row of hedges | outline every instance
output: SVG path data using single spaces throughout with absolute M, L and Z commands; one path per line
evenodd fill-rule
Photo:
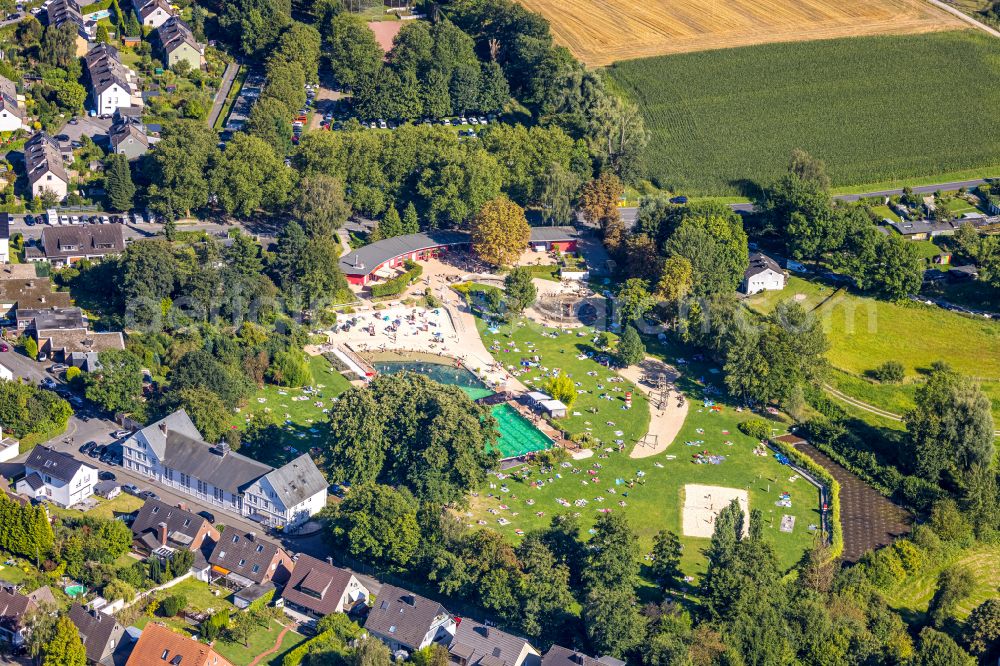
M 772 439 L 769 444 L 805 470 L 828 488 L 831 522 L 831 548 L 830 555 L 831 559 L 839 558 L 843 551 L 844 545 L 841 518 L 840 493 L 840 485 L 827 470 L 806 455 L 786 443 Z
M 415 262 L 408 260 L 404 263 L 406 271 L 402 274 L 387 281 L 375 284 L 371 286 L 371 294 L 373 298 L 381 298 L 395 296 L 401 293 L 411 284 L 421 276 L 423 271 L 423 267 Z

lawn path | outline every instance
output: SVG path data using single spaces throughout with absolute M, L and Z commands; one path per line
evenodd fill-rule
M 645 384 L 641 381 L 644 376 L 654 377 L 666 374 L 666 380 L 671 387 L 681 375 L 675 368 L 652 356 L 646 356 L 642 363 L 619 370 L 619 374 L 634 384 L 649 397 L 650 421 L 648 434 L 635 445 L 629 455 L 634 459 L 646 458 L 662 453 L 675 440 L 683 425 L 688 411 L 688 400 L 681 402 L 682 396 L 675 388 L 669 388 L 665 406 L 659 404 L 656 388 Z
M 279 650 L 285 635 L 289 630 L 289 628 L 284 626 L 277 636 L 274 645 L 268 650 L 258 655 L 248 666 L 256 666 L 267 657 L 275 653 Z

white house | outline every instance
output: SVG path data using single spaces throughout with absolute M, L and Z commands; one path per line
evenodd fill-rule
M 137 472 L 162 485 L 193 496 L 221 508 L 250 518 L 270 527 L 289 529 L 299 526 L 326 506 L 328 484 L 309 456 L 305 454 L 277 469 L 232 451 L 224 444 L 213 445 L 206 443 L 184 410 L 179 410 L 135 433 L 123 442 L 123 464 L 126 469 Z
M 133 9 L 140 23 L 153 29 L 157 29 L 173 15 L 170 5 L 166 0 L 133 0 Z
M 15 82 L 0 75 L 0 132 L 11 132 L 21 129 L 27 129 L 25 111 L 18 102 Z
M 782 290 L 785 285 L 785 273 L 773 259 L 761 253 L 750 254 L 750 263 L 740 287 L 740 291 L 748 295 L 755 294 L 765 290 Z
M 68 454 L 60 452 L 45 446 L 39 445 L 32 449 L 25 463 L 25 477 L 16 483 L 16 492 L 29 497 L 46 499 L 64 507 L 72 506 L 93 495 L 93 487 L 98 479 L 97 470 Z
M 52 194 L 60 201 L 64 199 L 68 193 L 69 177 L 67 173 L 60 149 L 54 139 L 45 132 L 38 132 L 25 143 L 24 150 L 24 156 L 25 168 L 33 197 L 41 197 L 46 190 Z
M 133 105 L 135 92 L 134 75 L 121 62 L 117 49 L 107 44 L 99 44 L 88 52 L 84 59 L 89 78 L 95 111 L 101 116 L 111 116 L 118 108 L 128 108 Z

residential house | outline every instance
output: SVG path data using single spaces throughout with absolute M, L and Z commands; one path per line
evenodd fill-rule
M 141 508 L 131 526 L 135 539 L 135 549 L 139 552 L 148 555 L 156 555 L 163 559 L 168 559 L 175 550 L 189 550 L 195 554 L 194 570 L 203 571 L 208 568 L 208 557 L 220 537 L 220 532 L 205 518 L 189 511 L 184 506 L 172 506 L 159 500 L 149 499 Z
M 22 595 L 6 588 L 0 588 L 0 640 L 15 647 L 21 647 L 27 638 L 24 620 L 27 613 L 37 608 L 37 604 L 27 596 Z
M 28 125 L 25 111 L 21 106 L 17 97 L 16 86 L 14 82 L 0 74 L 0 132 L 12 132 L 22 129 L 28 129 Z
M 123 463 L 125 468 L 139 473 L 164 486 L 197 497 L 203 501 L 255 520 L 269 527 L 291 529 L 298 527 L 326 505 L 327 483 L 309 456 L 303 455 L 277 469 L 232 451 L 224 442 L 214 446 L 204 441 L 185 411 L 180 410 L 136 432 L 123 442 Z
M 130 118 L 122 121 L 116 120 L 124 117 L 116 115 L 116 119 L 109 130 L 109 141 L 113 153 L 125 155 L 130 162 L 140 157 L 148 151 L 150 143 L 144 126 L 140 121 Z
M 66 197 L 70 180 L 66 170 L 61 151 L 55 140 L 45 132 L 38 132 L 25 143 L 24 150 L 24 156 L 25 168 L 33 197 L 41 197 L 46 190 L 60 201 Z
M 333 566 L 332 563 L 302 554 L 296 558 L 291 576 L 284 588 L 281 595 L 286 613 L 303 615 L 313 619 L 318 619 L 331 614 L 348 612 L 359 603 L 363 604 L 370 596 L 369 590 L 349 571 Z
M 15 486 L 17 492 L 28 497 L 45 499 L 64 507 L 72 506 L 93 495 L 93 486 L 98 480 L 97 470 L 70 455 L 39 444 L 33 448 L 24 464 L 25 475 Z
M 89 610 L 78 603 L 74 603 L 69 610 L 68 616 L 77 628 L 84 646 L 88 665 L 93 666 L 114 666 L 115 662 L 114 655 L 122 646 L 125 629 L 116 619 L 113 615 L 94 610 Z
M 153 29 L 157 29 L 173 15 L 170 5 L 166 0 L 133 0 L 133 9 L 141 25 L 149 27 Z
M 288 581 L 294 566 L 294 562 L 285 550 L 273 542 L 262 538 L 254 532 L 241 532 L 230 528 L 223 534 L 215 545 L 208 559 L 211 569 L 212 578 L 222 584 L 240 590 L 256 585 L 267 589 L 267 584 L 283 584 Z
M 83 259 L 99 259 L 109 255 L 117 255 L 124 251 L 125 247 L 122 225 L 80 225 L 76 226 L 65 226 L 45 227 L 42 231 L 41 243 L 46 259 L 55 266 L 67 266 L 76 261 Z
M 52 292 L 50 278 L 0 277 L 0 316 L 12 319 L 16 318 L 16 313 L 21 310 L 36 312 L 46 308 L 69 308 L 71 304 L 70 292 Z M 7 268 L 12 265 L 7 265 L 0 271 L 0 275 L 4 274 Z
M 10 233 L 10 224 L 13 221 L 9 213 L 0 213 L 0 264 L 8 264 L 10 261 L 9 241 Z
M 103 480 L 94 485 L 94 493 L 100 497 L 110 500 L 120 495 L 122 491 L 120 484 L 111 480 Z
M 85 55 L 84 60 L 90 84 L 90 89 L 95 111 L 102 117 L 112 115 L 119 108 L 132 106 L 137 103 L 142 104 L 138 92 L 134 73 L 121 63 L 118 49 L 108 44 L 98 44 Z
M 86 53 L 89 41 L 95 38 L 96 28 L 92 28 L 84 18 L 77 0 L 51 0 L 45 7 L 47 25 L 59 27 L 67 23 L 72 23 L 77 32 L 75 46 L 75 55 L 82 56 Z
M 456 623 L 453 617 L 440 603 L 391 585 L 384 585 L 378 594 L 375 604 L 370 611 L 365 623 L 364 628 L 368 633 L 384 642 L 396 656 L 406 656 L 433 643 L 438 643 L 446 647 L 451 643 L 456 631 Z
M 231 662 L 220 655 L 210 646 L 171 630 L 161 624 L 149 623 L 142 631 L 125 666 L 234 666 Z
M 0 427 L 0 462 L 9 462 L 15 458 L 20 454 L 19 447 L 19 441 L 3 434 L 2 427 Z M 13 381 L 13 374 L 9 369 L 4 366 L 0 366 L 3 372 L 0 372 L 0 377 L 9 381 Z
M 74 329 L 36 329 L 29 333 L 36 340 L 40 354 L 54 361 L 75 365 L 89 371 L 96 369 L 95 360 L 89 354 L 99 354 L 100 351 L 125 349 L 122 332 L 93 332 L 86 328 Z M 82 356 L 84 361 L 78 360 Z
M 625 662 L 615 658 L 608 656 L 598 658 L 590 657 L 579 651 L 570 649 L 557 645 L 553 645 L 545 654 L 542 658 L 541 662 L 541 666 L 625 666 Z
M 757 252 L 750 255 L 748 267 L 745 272 L 743 280 L 740 286 L 740 291 L 748 295 L 755 294 L 765 290 L 782 290 L 785 285 L 785 273 L 777 263 L 769 256 Z
M 953 266 L 946 274 L 947 278 L 953 282 L 957 282 L 974 281 L 978 279 L 979 275 L 979 270 L 977 266 L 973 264 L 965 264 L 967 265 Z
M 187 62 L 192 71 L 200 69 L 204 61 L 204 47 L 196 41 L 190 28 L 179 18 L 174 15 L 158 27 L 157 33 L 164 59 L 168 67 L 172 68 L 182 61 Z
M 19 332 L 24 332 L 30 330 L 61 330 L 83 328 L 87 327 L 87 321 L 81 309 L 77 307 L 55 307 L 48 309 L 42 309 L 22 308 L 18 307 L 15 314 L 16 326 Z
M 927 240 L 933 237 L 954 235 L 956 227 L 951 221 L 930 220 L 926 219 L 914 220 L 905 219 L 901 221 L 889 221 L 888 225 L 907 240 Z
M 461 666 L 541 666 L 541 654 L 525 639 L 467 618 L 458 618 L 456 622 L 455 634 L 448 648 L 451 663 Z

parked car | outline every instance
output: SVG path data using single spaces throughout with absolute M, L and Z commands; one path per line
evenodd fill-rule
M 159 496 L 154 492 L 150 490 L 147 490 L 139 493 L 138 497 L 144 500 L 151 500 L 149 499 L 158 500 Z
M 48 371 L 53 374 L 57 375 L 67 369 L 67 365 L 58 363 L 51 365 L 48 369 Z
M 119 429 L 110 434 L 115 439 L 120 439 L 126 437 L 131 434 L 129 430 Z
M 215 524 L 215 516 L 211 512 L 205 511 L 201 511 L 196 514 L 205 519 L 210 523 Z
M 5 343 L 0 343 L 0 352 L 7 352 L 10 350 L 9 346 Z
M 92 448 L 87 454 L 90 458 L 95 459 L 99 458 L 106 450 L 106 446 L 100 445 Z
M 64 215 L 59 215 L 58 220 L 60 225 L 66 225 L 70 224 L 70 219 L 68 216 Z
M 100 223 L 103 224 L 109 224 L 110 222 L 110 218 L 106 215 L 104 215 L 100 217 Z
M 141 490 L 134 484 L 126 484 L 121 486 L 123 491 L 129 494 L 136 496 L 140 496 Z
M 88 454 L 93 448 L 97 446 L 96 441 L 91 440 L 82 445 L 79 449 L 80 454 Z
M 110 481 L 116 481 L 116 475 L 109 471 L 100 471 L 98 475 L 99 480 Z
M 684 204 L 688 203 L 688 197 L 683 195 L 678 196 L 670 198 L 670 203 L 679 204 Z
M 74 215 L 70 216 L 70 223 L 74 225 L 76 225 L 80 223 L 80 219 L 78 215 Z

